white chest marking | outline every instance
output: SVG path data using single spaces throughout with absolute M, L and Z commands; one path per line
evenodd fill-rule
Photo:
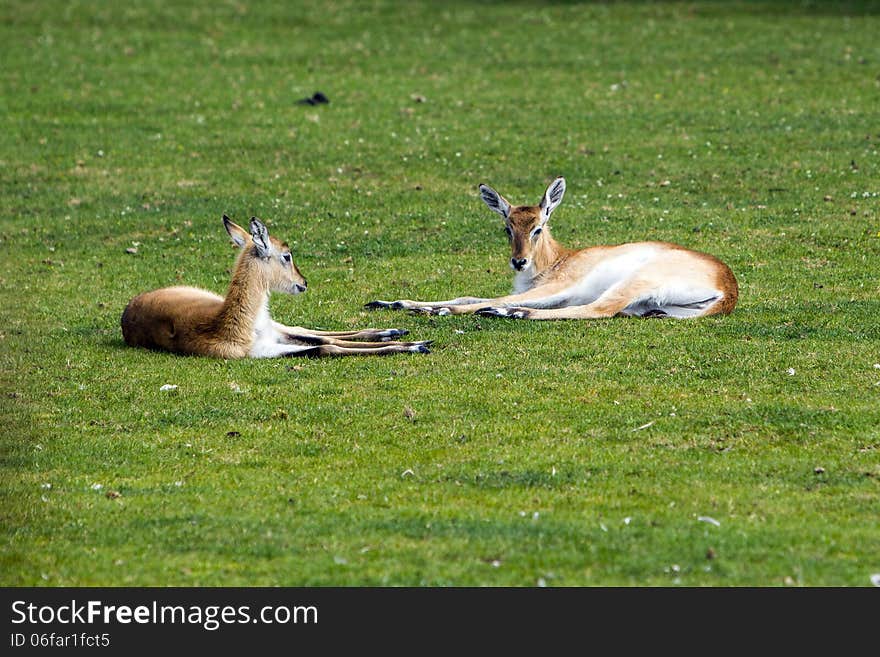
M 252 343 L 249 353 L 250 357 L 257 358 L 264 358 L 277 356 L 279 352 L 279 344 L 281 340 L 281 335 L 274 327 L 269 312 L 267 300 L 260 310 L 254 322 L 254 329 Z
M 513 294 L 520 294 L 532 289 L 533 285 L 532 281 L 535 274 L 533 263 L 530 262 L 527 268 L 516 273 L 513 280 Z

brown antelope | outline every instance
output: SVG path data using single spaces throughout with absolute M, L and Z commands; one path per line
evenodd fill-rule
M 283 325 L 271 319 L 268 306 L 269 293 L 274 290 L 297 295 L 307 290 L 307 282 L 293 262 L 289 247 L 269 235 L 266 226 L 255 217 L 250 221 L 250 234 L 223 215 L 224 225 L 233 242 L 241 251 L 225 298 L 208 291 L 191 287 L 170 287 L 140 294 L 131 300 L 122 314 L 121 323 L 123 336 L 127 345 L 162 350 L 180 354 L 209 356 L 228 359 L 315 356 L 379 355 L 407 352 L 428 353 L 428 343 L 390 341 L 408 332 L 400 329 L 371 329 L 337 332 L 317 331 Z
M 567 249 L 550 236 L 548 221 L 555 208 L 561 203 L 565 190 L 565 180 L 560 176 L 551 183 L 537 206 L 513 206 L 490 186 L 480 185 L 481 199 L 503 218 L 512 251 L 510 263 L 515 272 L 513 294 L 497 298 L 462 297 L 445 301 L 423 302 L 407 300 L 369 302 L 365 307 L 401 309 L 437 315 L 476 313 L 480 315 L 540 320 L 563 319 L 591 319 L 625 316 L 686 318 L 730 313 L 736 304 L 738 293 L 737 281 L 728 266 L 713 256 L 665 242 L 643 242 L 590 247 L 579 250 Z

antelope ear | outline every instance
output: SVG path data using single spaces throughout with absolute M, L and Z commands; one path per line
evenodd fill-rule
M 547 221 L 553 211 L 562 201 L 566 187 L 565 179 L 560 176 L 555 179 L 548 187 L 540 203 L 541 215 L 543 222 Z
M 245 230 L 236 224 L 224 214 L 223 217 L 224 226 L 234 244 L 239 248 L 244 248 L 247 242 L 248 234 Z
M 511 205 L 497 191 L 485 184 L 481 184 L 479 188 L 482 199 L 490 209 L 496 212 L 506 220 L 509 218 Z
M 268 230 L 264 224 L 257 217 L 252 217 L 250 221 L 250 233 L 259 257 L 264 258 L 269 257 L 271 249 Z

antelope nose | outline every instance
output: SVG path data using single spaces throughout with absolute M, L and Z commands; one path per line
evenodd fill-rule
M 295 286 L 298 292 L 304 292 L 307 288 L 307 281 L 304 280 L 302 284 L 296 284 Z
M 527 262 L 527 258 L 511 258 L 511 265 L 516 271 L 520 271 L 525 268 Z

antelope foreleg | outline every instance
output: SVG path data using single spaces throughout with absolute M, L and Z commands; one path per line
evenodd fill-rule
M 459 298 L 443 301 L 420 301 L 406 300 L 386 301 L 378 300 L 367 303 L 364 307 L 371 310 L 380 309 L 407 310 L 430 309 L 438 307 L 447 307 L 465 305 L 482 304 L 490 302 L 494 300 L 490 298 L 466 297 L 459 297 Z
M 430 306 L 424 305 L 411 309 L 417 314 L 421 313 L 435 315 L 456 315 L 478 313 L 486 307 L 501 308 L 511 306 L 535 308 L 553 308 L 566 304 L 565 286 L 560 284 L 547 284 L 532 289 L 523 293 L 504 296 L 499 298 L 483 300 L 477 303 Z
M 613 317 L 619 314 L 641 294 L 650 289 L 652 284 L 646 281 L 635 281 L 617 289 L 609 289 L 594 301 L 588 304 L 550 308 L 537 306 L 527 303 L 503 306 L 492 306 L 480 309 L 478 313 L 483 316 L 506 317 L 517 319 L 548 320 L 577 319 L 600 319 Z
M 292 327 L 286 326 L 277 322 L 273 322 L 274 328 L 284 335 L 293 334 L 303 336 L 313 336 L 344 339 L 351 340 L 380 340 L 384 342 L 390 341 L 408 334 L 409 330 L 396 328 L 386 329 L 376 329 L 372 328 L 347 331 L 325 331 L 309 329 L 301 327 Z
M 330 356 L 334 357 L 349 356 L 387 355 L 401 353 L 430 353 L 426 345 L 422 343 L 413 343 L 413 346 L 405 346 L 405 343 L 386 344 L 373 348 L 365 348 L 361 346 L 356 348 L 344 347 L 333 344 L 326 344 L 292 350 L 281 355 L 288 357 L 321 357 Z

